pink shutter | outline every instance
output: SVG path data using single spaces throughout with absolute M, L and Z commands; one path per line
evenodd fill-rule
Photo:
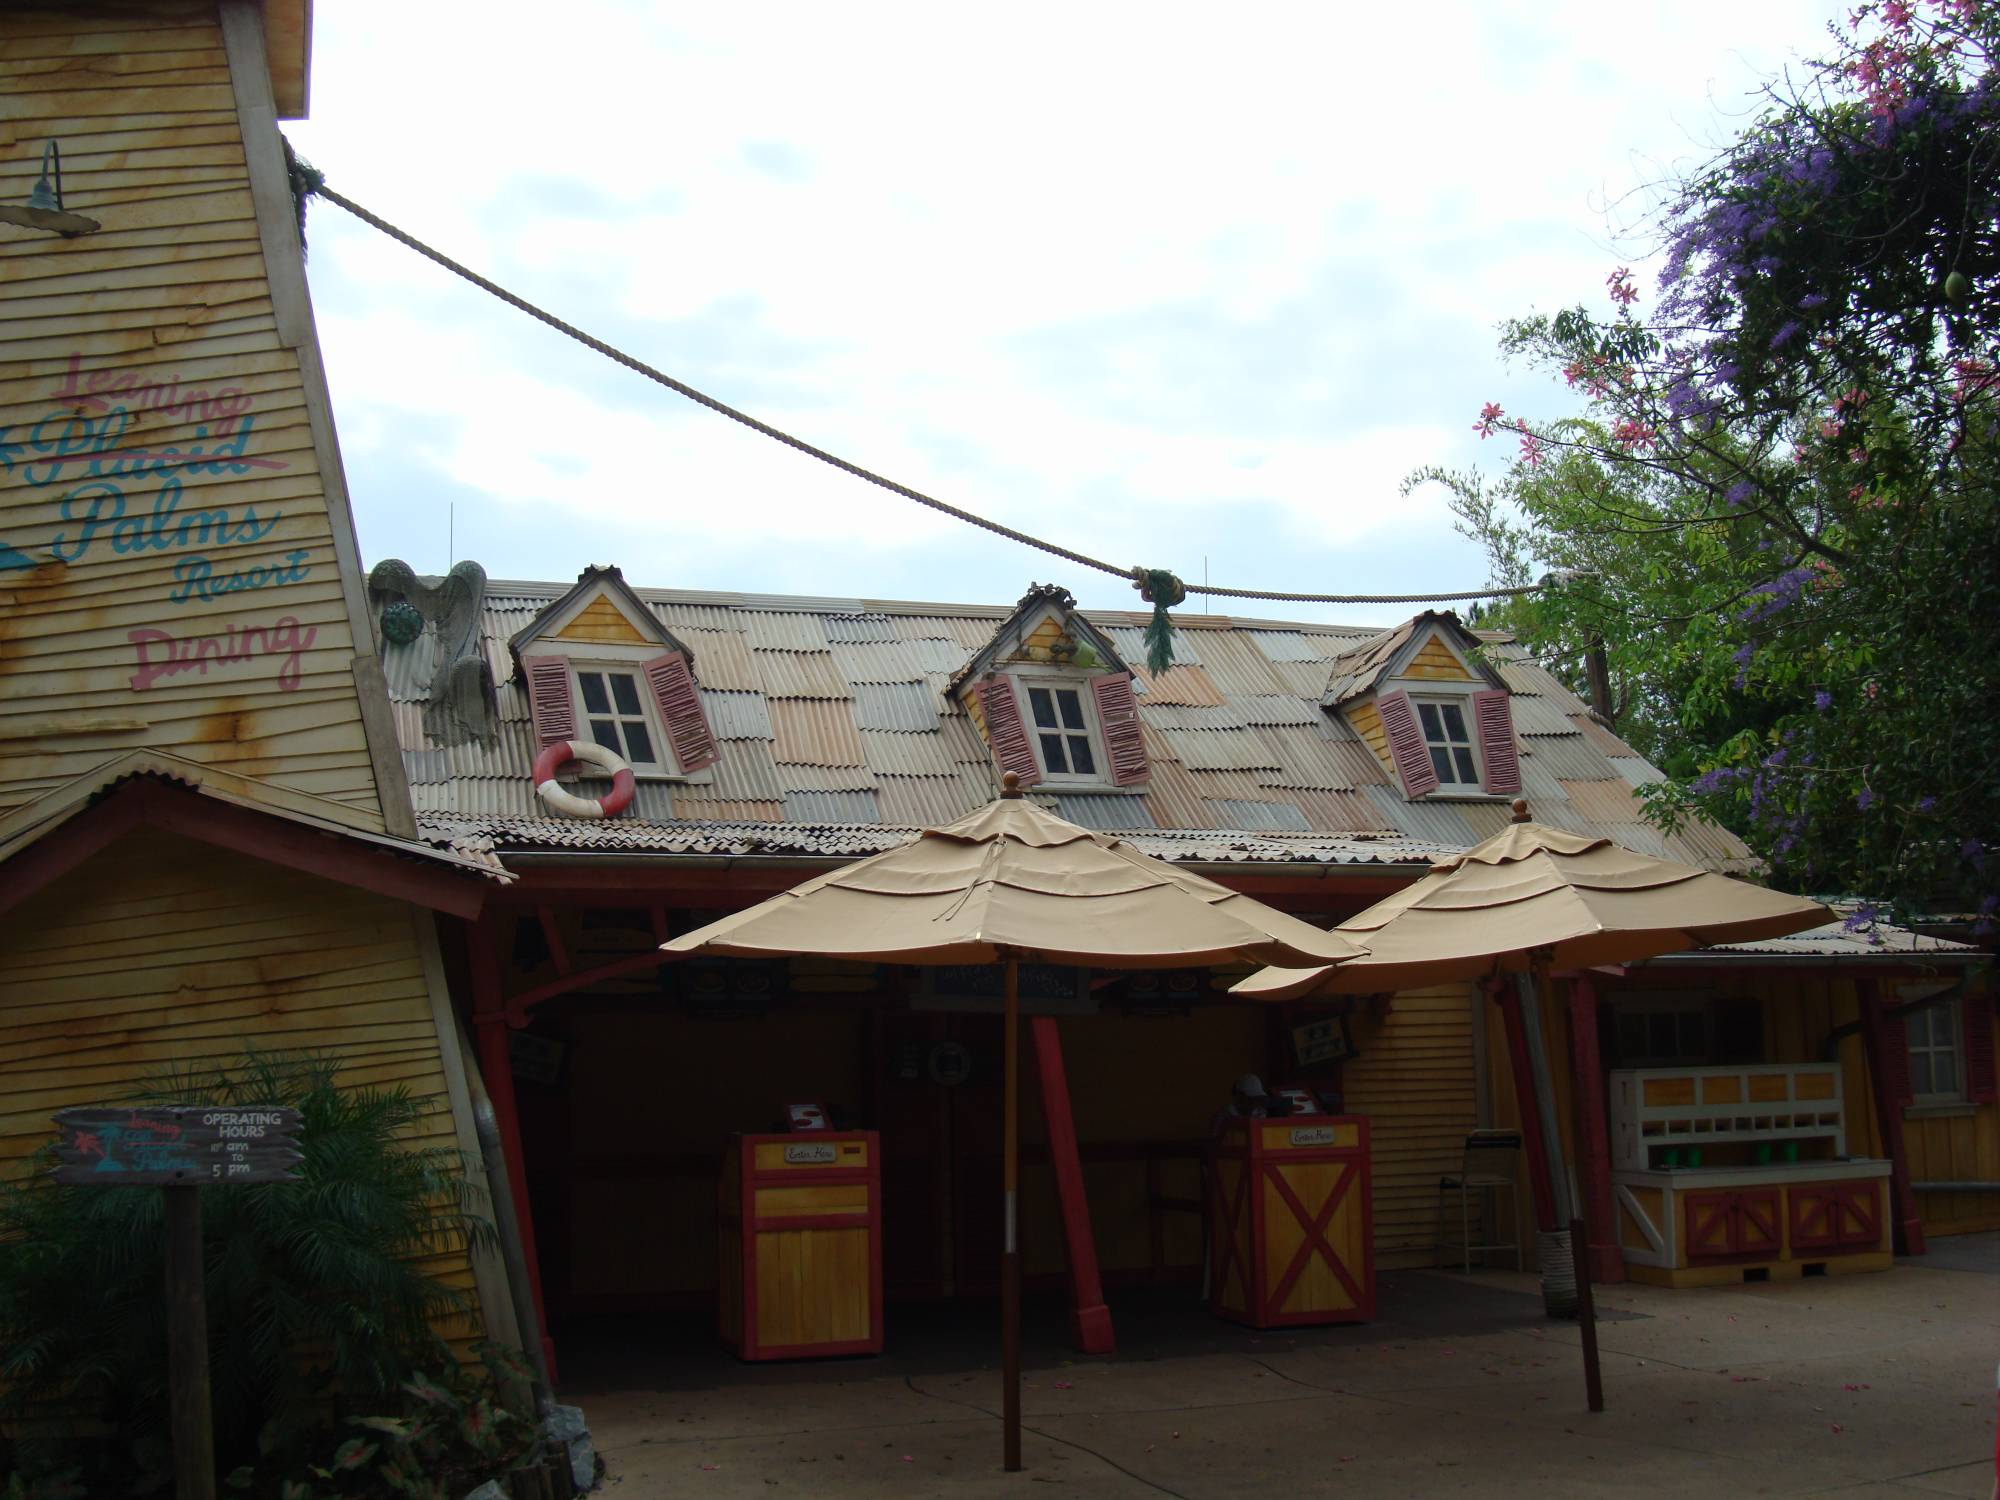
M 558 742 L 577 739 L 577 722 L 570 684 L 570 663 L 567 657 L 541 656 L 524 661 L 523 668 L 527 681 L 530 709 L 538 751 Z
M 1485 790 L 1495 794 L 1515 794 L 1521 790 L 1520 770 L 1511 714 L 1510 694 L 1504 690 L 1482 690 L 1471 695 L 1485 771 Z
M 706 720 L 699 693 L 686 654 L 676 651 L 646 661 L 644 670 L 681 775 L 693 774 L 718 762 L 720 751 Z
M 1988 996 L 1976 992 L 1962 996 L 1961 1002 L 1964 1042 L 1966 1093 L 1968 1103 L 1983 1104 L 2000 1101 L 2000 1082 L 1996 1082 L 1995 1042 L 1994 1037 L 1995 1014 L 1993 1002 Z
M 1419 797 L 1436 789 L 1440 784 L 1414 711 L 1406 693 L 1398 690 L 1380 696 L 1377 705 L 1393 761 L 1407 797 Z
M 980 685 L 978 692 L 984 714 L 989 745 L 1002 772 L 1014 771 L 1023 787 L 1039 783 L 1040 771 L 1027 730 L 1020 711 L 1012 680 L 1005 676 L 992 676 Z
M 1110 763 L 1110 780 L 1121 787 L 1147 780 L 1149 771 L 1131 677 L 1127 675 L 1108 675 L 1092 678 L 1091 686 L 1097 709 L 1099 722 Z

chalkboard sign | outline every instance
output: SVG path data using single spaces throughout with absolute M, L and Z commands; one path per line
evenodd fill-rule
M 302 1158 L 294 1139 L 301 1121 L 297 1111 L 287 1107 L 190 1106 L 82 1107 L 58 1111 L 55 1179 L 61 1183 L 106 1186 L 136 1185 L 197 1186 L 208 1184 L 252 1185 L 292 1180 L 292 1169 Z

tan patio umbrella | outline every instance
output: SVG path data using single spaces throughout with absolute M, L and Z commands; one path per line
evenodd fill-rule
M 1521 991 L 1523 1027 L 1558 1225 L 1569 1221 L 1567 1177 L 1557 1136 L 1552 1086 L 1536 997 L 1551 971 L 1629 962 L 1716 944 L 1781 936 L 1827 923 L 1834 914 L 1818 903 L 1624 848 L 1607 838 L 1577 834 L 1528 821 L 1525 801 L 1515 800 L 1513 824 L 1468 852 L 1437 862 L 1426 877 L 1341 924 L 1334 930 L 1368 946 L 1366 956 L 1335 968 L 1307 971 L 1266 968 L 1234 985 L 1232 993 L 1262 1001 L 1316 994 L 1384 993 L 1434 983 L 1513 975 Z M 1544 1281 L 1552 1312 L 1571 1290 Z
M 1018 1158 L 1018 968 L 1023 960 L 1129 970 L 1249 961 L 1325 968 L 1357 956 L 1361 946 L 1143 853 L 1115 837 L 1068 822 L 1022 798 L 1013 772 L 1006 774 L 1000 800 L 949 826 L 924 830 L 915 841 L 820 877 L 663 944 L 666 952 L 765 958 L 808 954 L 912 965 L 1000 964 L 1004 972 L 1004 1235 L 1002 1269 L 1005 1467 L 1019 1470 L 1019 1258 L 1015 1235 Z

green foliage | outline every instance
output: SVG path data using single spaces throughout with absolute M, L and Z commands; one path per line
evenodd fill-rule
M 1666 256 L 1660 301 L 1649 314 L 1624 267 L 1607 280 L 1614 310 L 1601 319 L 1580 308 L 1505 323 L 1503 348 L 1561 376 L 1584 402 L 1583 416 L 1529 424 L 1487 406 L 1478 430 L 1517 435 L 1519 454 L 1500 478 L 1429 470 L 1411 479 L 1446 484 L 1462 529 L 1483 543 L 1502 584 L 1550 574 L 1549 587 L 1487 615 L 1576 682 L 1585 653 L 1600 641 L 1618 685 L 1617 725 L 1672 778 L 1649 793 L 1663 823 L 1699 809 L 1738 829 L 1790 887 L 1883 898 L 1891 909 L 1993 912 L 2000 889 L 2000 779 L 1992 774 L 2000 722 L 2000 77 L 2000 11 L 1982 4 L 1863 4 L 1855 33 L 1795 91 L 1771 90 L 1765 112 L 1715 159 L 1673 186 L 1657 227 Z
M 418 1258 L 491 1236 L 458 1153 L 410 1144 L 431 1106 L 402 1088 L 339 1088 L 337 1058 L 251 1055 L 227 1071 L 166 1077 L 146 1086 L 131 1102 L 290 1105 L 302 1113 L 298 1178 L 285 1184 L 203 1188 L 204 1269 L 218 1457 L 224 1471 L 284 1450 L 334 1411 L 364 1409 L 396 1393 L 413 1371 L 448 1359 L 433 1320 L 468 1312 L 469 1297 L 424 1272 Z M 164 1478 L 168 1463 L 162 1195 L 157 1189 L 58 1185 L 40 1178 L 0 1187 L 0 1420 L 97 1424 L 117 1437 L 73 1445 L 96 1489 L 110 1475 L 133 1494 Z M 31 1436 L 19 1439 L 17 1459 L 31 1474 L 61 1468 L 66 1443 Z

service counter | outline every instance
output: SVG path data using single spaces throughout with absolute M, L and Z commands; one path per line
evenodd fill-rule
M 1369 1124 L 1365 1117 L 1303 1114 L 1280 1118 L 1243 1118 L 1227 1122 L 1212 1152 L 1210 1177 L 1210 1310 L 1217 1315 L 1260 1328 L 1369 1321 L 1376 1315 Z
M 1607 1100 L 1612 1139 L 1612 1179 L 1620 1246 L 1631 1280 L 1683 1287 L 1741 1282 L 1749 1274 L 1777 1278 L 1885 1269 L 1892 1263 L 1887 1161 L 1847 1157 L 1839 1070 L 1829 1063 L 1720 1068 L 1638 1069 L 1612 1072 Z

